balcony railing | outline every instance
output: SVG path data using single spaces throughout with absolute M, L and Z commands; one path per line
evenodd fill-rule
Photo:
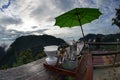
M 120 42 L 87 42 L 89 43 L 85 43 L 88 45 L 89 53 L 92 54 L 93 59 L 94 61 L 94 57 L 97 56 L 105 56 L 110 59 L 111 63 L 109 64 L 112 64 L 114 66 L 118 63 L 120 62 L 119 55 L 120 57 Z

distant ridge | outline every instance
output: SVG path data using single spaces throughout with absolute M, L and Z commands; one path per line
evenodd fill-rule
M 22 36 L 16 39 L 10 46 L 12 48 L 16 51 L 18 52 L 27 48 L 31 48 L 41 46 L 42 47 L 50 45 L 59 45 L 65 43 L 66 43 L 63 39 L 57 38 L 53 36 L 49 35 L 42 35 L 38 36 L 34 35 L 31 35 L 27 36 Z
M 37 54 L 40 53 L 43 51 L 44 46 L 53 45 L 60 45 L 66 43 L 63 39 L 57 38 L 53 36 L 49 35 L 42 35 L 38 36 L 34 35 L 29 35 L 27 36 L 22 36 L 16 39 L 10 46 L 7 51 L 7 54 L 2 58 L 0 62 L 0 66 L 5 65 L 6 65 L 10 66 L 14 64 L 19 57 L 20 52 L 25 50 L 29 49 L 33 52 L 32 53 L 33 58 L 34 58 L 39 55 Z
M 106 35 L 100 34 L 89 34 L 84 37 L 85 41 L 88 42 L 90 39 L 91 43 L 93 41 L 98 37 L 99 37 L 101 42 L 116 42 L 118 38 L 120 41 L 120 33 L 115 33 L 117 34 L 110 34 Z M 84 39 L 82 38 L 80 38 L 79 41 L 82 41 Z

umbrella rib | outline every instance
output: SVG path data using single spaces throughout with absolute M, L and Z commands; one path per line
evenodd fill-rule
M 86 20 L 90 22 L 94 19 L 95 19 L 95 16 L 88 16 L 92 18 L 83 18 Z M 89 19 L 93 18 L 92 19 L 92 20 Z M 83 22 L 83 24 L 84 24 L 84 23 Z
M 65 17 L 61 18 L 57 21 L 60 22 L 63 21 L 64 22 L 61 26 L 63 26 L 65 22 L 65 20 L 63 19 Z M 65 16 L 66 17 L 66 16 Z M 63 21 L 64 20 L 64 21 Z
M 70 21 L 66 19 L 67 21 L 64 20 L 62 26 L 68 22 Z M 71 16 L 67 16 L 68 19 L 71 19 L 69 17 Z
M 72 16 L 68 15 L 66 16 L 62 18 L 60 18 L 62 19 L 58 21 L 60 21 L 64 19 L 65 17 L 67 21 L 66 21 L 64 20 L 62 25 L 60 26 L 62 26 L 68 22 L 70 22 L 68 21 L 73 19 L 72 18 Z M 70 23 L 72 26 L 73 21 Z M 65 25 L 64 27 L 66 27 Z M 70 25 L 69 27 L 71 27 Z M 68 19 L 68 20 L 67 20 L 67 19 Z
M 98 15 L 95 15 L 96 13 L 93 14 L 92 12 L 93 15 L 89 17 L 95 17 L 93 18 L 99 17 L 99 13 Z
M 89 18 L 84 18 L 88 21 L 91 22 L 92 20 L 87 19 Z
M 57 17 L 56 16 L 56 21 L 55 25 L 57 25 L 61 27 L 70 27 L 79 25 L 82 26 L 83 24 L 91 22 L 96 19 L 100 17 L 99 16 L 102 14 L 97 10 L 99 9 L 96 9 L 92 8 L 94 9 L 84 8 L 86 9 L 82 8 L 76 8 L 63 14 Z M 78 18 L 74 16 L 76 16 L 77 14 Z M 79 20 L 80 18 L 80 22 L 79 24 Z
M 70 28 L 71 26 L 72 28 L 72 25 L 73 21 L 72 20 Z

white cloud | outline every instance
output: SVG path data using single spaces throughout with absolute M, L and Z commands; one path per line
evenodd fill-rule
M 1 24 L 5 26 L 13 24 L 16 25 L 22 24 L 22 20 L 19 18 L 15 18 L 4 16 L 0 19 L 0 23 L 3 23 Z
M 56 26 L 56 27 L 53 28 L 45 31 L 44 33 L 47 34 L 53 35 L 57 37 L 64 38 L 66 40 L 70 40 L 68 39 L 72 40 L 73 39 L 78 40 L 78 38 L 82 36 L 81 29 L 78 25 L 78 28 L 77 26 L 72 28 L 60 28 Z
M 12 0 L 11 4 L 10 5 L 7 9 L 4 9 L 4 13 L 0 11 L 0 32 L 1 30 L 0 38 L 2 38 L 5 40 L 11 35 L 13 35 L 12 39 L 13 38 L 18 38 L 16 37 L 21 36 L 20 34 L 24 35 L 35 34 L 49 34 L 66 39 L 70 38 L 74 38 L 77 39 L 82 36 L 82 34 L 79 27 L 71 28 L 59 28 L 56 26 L 54 26 L 55 20 L 54 18 L 59 15 L 60 15 L 65 12 L 72 9 L 72 8 L 79 7 L 81 8 L 82 7 L 99 8 L 102 13 L 103 13 L 100 17 L 100 18 L 87 24 L 83 25 L 84 32 L 85 34 L 92 33 L 104 33 L 104 34 L 108 33 L 113 33 L 120 32 L 117 26 L 111 26 L 111 20 L 115 15 L 115 10 L 113 10 L 119 6 L 120 0 Z M 7 1 L 9 0 L 0 0 L 5 2 L 1 4 L 8 4 L 7 3 Z M 17 36 L 14 35 L 16 34 Z

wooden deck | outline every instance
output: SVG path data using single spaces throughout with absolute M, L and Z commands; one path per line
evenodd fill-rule
M 96 65 L 104 65 L 102 66 L 111 64 L 115 65 L 115 64 L 120 62 L 120 57 L 119 59 L 120 55 L 120 51 L 92 51 L 89 53 L 93 55 L 93 63 L 94 67 Z
M 14 68 L 5 70 L 0 70 L 0 80 L 62 80 L 58 78 L 60 78 L 60 75 L 56 73 L 52 73 L 44 68 L 43 65 L 44 61 L 45 63 L 45 58 L 38 60 L 34 62 Z M 83 53 L 87 53 L 92 54 L 92 61 L 93 61 L 92 63 L 94 67 L 93 72 L 93 80 L 115 80 L 120 80 L 119 75 L 120 77 L 120 67 L 113 67 L 113 66 L 117 64 L 116 63 L 120 64 L 120 51 L 116 52 L 118 51 L 114 51 L 108 52 L 109 51 L 100 52 L 102 51 L 93 52 L 95 51 L 91 52 L 83 51 Z M 101 68 L 101 69 L 96 67 L 100 67 L 109 66 L 109 65 L 113 65 L 112 66 L 111 68 L 110 66 L 108 71 L 107 69 L 109 68 L 106 68 L 105 70 Z M 120 46 L 120 43 L 102 43 L 103 45 L 107 45 L 112 44 L 110 45 L 119 44 Z M 116 74 L 114 79 L 112 79 L 112 77 L 114 74 L 111 76 L 110 75 L 111 79 L 109 78 L 108 74 L 112 75 L 110 74 L 114 73 Z M 95 46 L 96 45 L 100 43 L 95 43 Z M 106 79 L 106 76 L 108 76 L 108 78 Z M 90 43 L 92 44 L 90 45 L 94 44 L 94 43 Z M 117 74 L 117 79 L 116 77 Z M 86 80 L 88 80 L 87 78 Z M 89 73 L 88 74 L 89 76 Z M 100 74 L 97 74 L 98 73 Z M 104 74 L 106 75 L 103 75 Z
M 37 62 L 34 62 L 27 64 L 26 65 L 11 69 L 5 70 L 0 71 L 1 72 L 0 75 L 0 80 L 56 80 L 57 77 L 59 77 L 59 74 L 51 73 L 50 72 L 45 70 L 43 67 L 43 62 L 45 62 L 45 59 L 40 60 L 42 59 L 38 60 Z M 96 65 L 103 65 L 108 64 L 104 57 L 100 56 L 94 56 L 93 63 L 94 67 Z M 96 77 L 95 77 L 96 75 L 96 73 L 100 71 L 100 72 L 105 70 L 99 69 L 101 70 L 96 69 L 92 70 L 95 71 L 93 75 L 95 79 L 93 80 L 98 80 L 100 79 L 96 79 Z M 120 62 L 120 60 L 118 57 L 117 62 Z M 117 70 L 119 68 L 118 66 Z M 100 76 L 102 74 L 101 72 Z M 108 59 L 110 59 L 109 57 Z M 21 75 L 20 73 L 21 71 Z M 99 76 L 98 74 L 97 76 Z

